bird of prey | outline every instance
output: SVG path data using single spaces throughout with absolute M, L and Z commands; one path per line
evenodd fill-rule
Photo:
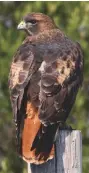
M 23 17 L 22 22 L 18 25 L 17 29 L 26 31 L 26 38 L 16 52 L 13 58 L 10 70 L 9 79 L 9 85 L 11 102 L 16 130 L 17 148 L 20 155 L 24 160 L 31 163 L 40 164 L 45 162 L 50 159 L 54 158 L 54 143 L 56 139 L 56 135 L 59 128 L 61 124 L 65 124 L 65 122 L 70 112 L 75 101 L 78 90 L 82 83 L 83 79 L 83 56 L 81 47 L 79 43 L 73 41 L 64 34 L 56 25 L 52 19 L 48 16 L 44 14 L 40 13 L 30 13 Z

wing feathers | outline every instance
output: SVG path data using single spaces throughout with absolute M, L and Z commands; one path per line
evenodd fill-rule
M 69 52 L 67 49 L 67 51 L 63 49 L 63 50 L 62 54 L 60 51 L 57 56 L 58 57 L 54 57 L 55 61 L 50 60 L 52 61 L 50 63 L 46 63 L 45 61 L 45 66 L 41 81 L 40 101 L 41 102 L 40 107 L 40 111 L 39 118 L 43 121 L 41 122 L 45 124 L 49 122 L 51 123 L 55 123 L 58 121 L 65 121 L 68 115 L 71 110 L 72 106 L 74 102 L 80 85 L 81 85 L 82 79 L 83 63 L 83 59 L 82 52 L 80 48 L 78 48 L 76 44 L 70 44 L 69 47 Z M 51 69 L 51 71 L 49 70 L 47 69 Z
M 18 145 L 19 148 L 19 144 L 21 133 L 21 129 L 24 119 L 26 113 L 27 95 L 28 84 L 33 74 L 37 69 L 39 64 L 36 64 L 36 58 L 35 60 L 36 55 L 35 55 L 36 53 L 33 46 L 31 44 L 27 44 L 27 42 L 24 42 L 17 51 L 13 59 L 11 66 L 9 77 L 9 82 L 10 94 L 12 106 L 14 118 L 16 125 L 16 129 Z

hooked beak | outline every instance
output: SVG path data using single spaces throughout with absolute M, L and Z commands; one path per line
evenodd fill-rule
M 26 29 L 26 25 L 25 21 L 21 21 L 17 27 L 18 30 L 22 30 Z

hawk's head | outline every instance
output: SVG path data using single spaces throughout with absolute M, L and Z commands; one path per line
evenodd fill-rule
M 24 18 L 23 16 L 23 19 L 18 26 L 17 29 L 21 30 L 25 30 L 29 35 L 38 34 L 36 33 L 42 32 L 46 30 L 54 29 L 56 27 L 54 21 L 48 16 L 44 14 L 40 13 L 29 13 L 31 14 L 27 14 Z

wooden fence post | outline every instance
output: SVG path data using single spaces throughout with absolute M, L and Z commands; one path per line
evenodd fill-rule
M 56 151 L 55 158 L 51 160 L 44 164 L 40 165 L 30 164 L 28 162 L 28 173 L 82 173 L 82 137 L 81 132 L 77 130 L 69 131 L 61 130 L 58 135 L 56 142 Z

